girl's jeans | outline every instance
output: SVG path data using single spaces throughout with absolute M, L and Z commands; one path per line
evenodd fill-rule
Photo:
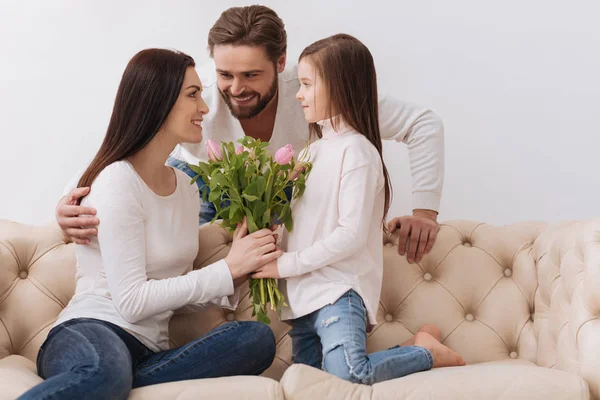
M 319 368 L 348 381 L 369 385 L 414 373 L 431 369 L 433 365 L 433 358 L 429 350 L 419 346 L 398 346 L 379 352 L 367 354 L 366 350 L 367 332 L 367 313 L 362 299 L 354 290 L 350 290 L 334 303 L 312 313 L 292 321 L 292 329 L 290 333 L 292 340 L 293 361 Z

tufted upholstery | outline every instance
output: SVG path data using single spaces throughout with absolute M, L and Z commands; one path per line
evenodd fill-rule
M 397 252 L 397 237 L 384 238 L 384 284 L 378 315 L 379 323 L 371 333 L 367 344 L 369 351 L 383 350 L 406 340 L 424 323 L 434 323 L 441 328 L 443 342 L 463 355 L 469 366 L 461 368 L 438 369 L 368 387 L 347 383 L 316 369 L 300 365 L 291 366 L 291 342 L 287 333 L 290 327 L 272 315 L 272 327 L 278 343 L 276 360 L 263 377 L 237 377 L 172 383 L 134 390 L 131 398 L 225 398 L 297 399 L 340 398 L 483 398 L 572 399 L 600 398 L 600 219 L 551 225 L 533 222 L 497 227 L 466 221 L 449 222 L 443 225 L 433 250 L 418 264 L 409 264 Z M 52 323 L 73 294 L 75 264 L 73 244 L 66 245 L 56 226 L 34 227 L 0 220 L 0 387 L 9 389 L 0 393 L 0 398 L 13 398 L 41 380 L 35 373 L 35 356 Z M 172 346 L 181 345 L 230 320 L 250 320 L 250 304 L 246 297 L 234 313 L 211 307 L 197 314 L 175 315 L 171 322 Z M 230 237 L 219 226 L 200 227 L 200 251 L 194 265 L 202 267 L 224 257 L 229 249 Z

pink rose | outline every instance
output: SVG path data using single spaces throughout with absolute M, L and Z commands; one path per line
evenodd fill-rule
M 236 149 L 235 154 L 238 155 L 242 154 L 244 150 L 244 147 L 241 145 L 239 145 Z
M 210 139 L 206 141 L 206 151 L 208 155 L 208 158 L 212 161 L 220 161 L 222 158 L 222 152 L 221 148 L 216 142 L 211 139 Z
M 294 155 L 294 150 L 293 150 L 291 145 L 289 144 L 285 146 L 276 151 L 274 158 L 274 161 L 280 165 L 284 165 L 289 164 Z

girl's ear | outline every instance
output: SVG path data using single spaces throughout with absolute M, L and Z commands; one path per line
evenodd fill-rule
M 285 69 L 286 63 L 286 55 L 285 53 L 281 55 L 277 61 L 277 71 L 278 73 L 282 73 Z

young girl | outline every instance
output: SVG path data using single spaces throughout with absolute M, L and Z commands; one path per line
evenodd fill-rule
M 382 284 L 383 263 L 382 246 L 382 231 L 389 206 L 391 193 L 388 173 L 382 158 L 382 147 L 379 129 L 376 75 L 372 57 L 368 49 L 352 36 L 340 34 L 316 42 L 305 49 L 299 58 L 298 75 L 301 86 L 296 97 L 301 103 L 312 135 L 320 138 L 312 143 L 309 150 L 313 167 L 310 181 L 303 196 L 293 205 L 295 226 L 292 233 L 284 234 L 282 245 L 286 252 L 278 259 L 257 270 L 253 277 L 284 278 L 282 288 L 290 306 L 282 311 L 282 319 L 290 319 L 294 362 L 308 364 L 355 383 L 371 384 L 436 367 L 465 365 L 462 358 L 429 333 L 430 327 L 420 331 L 406 345 L 371 354 L 366 353 L 367 331 L 377 323 L 376 315 Z

